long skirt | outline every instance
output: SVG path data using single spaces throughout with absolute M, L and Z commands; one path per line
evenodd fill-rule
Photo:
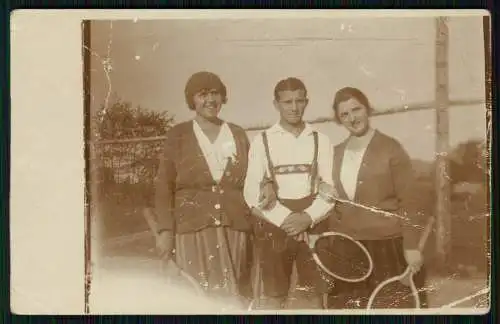
M 176 239 L 175 256 L 177 265 L 186 273 L 196 280 L 201 288 L 208 294 L 215 297 L 230 298 L 237 300 L 242 297 L 251 298 L 250 270 L 251 264 L 251 247 L 248 233 L 234 230 L 227 227 L 208 227 L 196 232 L 177 234 Z
M 407 266 L 404 256 L 403 243 L 403 239 L 401 237 L 392 239 L 367 241 L 359 241 L 366 247 L 372 258 L 374 266 L 372 273 L 365 281 L 357 283 L 349 283 L 338 280 L 334 280 L 334 287 L 328 295 L 328 308 L 333 309 L 365 309 L 371 294 L 379 283 L 385 280 L 398 275 L 404 272 Z M 394 289 L 387 291 L 382 290 L 380 295 L 374 308 L 414 308 L 414 302 L 412 297 L 410 288 L 401 283 L 393 286 Z M 419 296 L 421 304 L 421 308 L 427 308 L 427 295 L 425 291 L 425 268 L 423 268 L 414 276 L 414 280 L 416 287 L 419 291 Z

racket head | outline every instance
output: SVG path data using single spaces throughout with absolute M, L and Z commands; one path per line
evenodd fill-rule
M 407 309 L 412 308 L 420 308 L 421 304 L 419 292 L 413 279 L 413 274 L 408 266 L 403 274 L 392 277 L 382 282 L 374 289 L 369 298 L 366 309 L 383 308 L 403 308 Z
M 337 232 L 326 232 L 319 235 L 312 241 L 310 241 L 310 245 L 314 259 L 323 272 L 334 278 L 345 282 L 354 283 L 361 282 L 367 279 L 371 274 L 373 270 L 373 261 L 369 252 L 362 243 L 345 234 Z

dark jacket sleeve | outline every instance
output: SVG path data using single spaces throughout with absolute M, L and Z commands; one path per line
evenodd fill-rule
M 395 191 L 399 204 L 399 214 L 405 218 L 403 222 L 403 229 L 404 245 L 405 249 L 418 249 L 420 228 L 423 223 L 422 217 L 419 212 L 419 202 L 417 194 L 414 189 L 416 188 L 415 177 L 411 159 L 400 143 L 394 141 L 391 152 L 390 164 L 391 174 Z
M 158 171 L 155 181 L 155 197 L 154 201 L 155 207 L 155 212 L 158 223 L 158 230 L 164 230 L 175 231 L 175 221 L 173 212 L 174 208 L 176 174 L 175 163 L 174 164 L 176 150 L 175 143 L 175 139 L 176 137 L 172 130 L 168 133 L 163 147 L 163 151 L 160 155 Z

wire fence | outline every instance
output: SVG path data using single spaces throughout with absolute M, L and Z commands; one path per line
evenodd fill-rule
M 91 168 L 97 176 L 92 178 L 97 182 L 99 206 L 99 221 L 103 229 L 103 234 L 105 238 L 115 237 L 148 230 L 142 215 L 144 208 L 151 207 L 154 194 L 154 180 L 158 167 L 164 139 L 160 138 L 150 138 L 148 139 L 139 139 L 115 141 L 104 141 L 91 144 L 91 148 L 94 152 L 95 160 L 90 162 Z
M 117 140 L 103 140 L 90 144 L 96 156 L 96 161 L 92 161 L 94 167 L 98 167 L 100 172 L 101 181 L 107 184 L 111 183 L 128 185 L 141 184 L 151 186 L 158 167 L 159 157 L 162 151 L 162 144 L 165 136 L 154 136 L 156 137 L 137 138 L 133 138 Z M 390 108 L 375 112 L 373 116 L 382 116 L 407 112 L 433 109 L 433 103 L 429 102 Z M 485 103 L 484 100 L 476 99 L 469 100 L 460 100 L 450 101 L 450 107 L 471 106 L 476 106 Z M 248 132 L 263 130 L 271 125 L 252 125 L 245 128 Z M 321 117 L 309 121 L 309 123 L 318 124 L 332 121 L 332 118 Z

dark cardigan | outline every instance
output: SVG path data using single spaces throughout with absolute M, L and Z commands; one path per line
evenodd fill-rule
M 393 213 L 409 219 L 404 221 L 397 217 L 388 217 L 357 207 L 340 202 L 330 217 L 330 227 L 334 230 L 343 232 L 359 240 L 375 240 L 404 237 L 404 244 L 406 248 L 417 248 L 420 230 L 418 226 L 423 225 L 423 221 L 417 212 L 418 208 L 417 193 L 413 191 L 414 185 L 414 174 L 410 158 L 404 149 L 398 141 L 376 130 L 374 135 L 365 152 L 359 172 L 354 202 Z M 347 140 L 335 147 L 334 154 L 334 162 L 333 179 L 341 199 L 348 199 L 347 195 L 340 180 L 340 175 L 345 148 Z
M 178 124 L 168 131 L 163 153 L 161 157 L 156 181 L 155 210 L 159 224 L 159 229 L 172 230 L 178 233 L 194 232 L 209 226 L 228 226 L 235 230 L 248 231 L 252 228 L 249 221 L 250 211 L 243 197 L 243 188 L 247 170 L 249 142 L 245 131 L 239 126 L 229 123 L 228 124 L 236 142 L 237 156 L 227 166 L 223 176 L 218 186 L 213 179 L 204 156 L 198 143 L 193 128 L 193 121 L 189 121 Z

